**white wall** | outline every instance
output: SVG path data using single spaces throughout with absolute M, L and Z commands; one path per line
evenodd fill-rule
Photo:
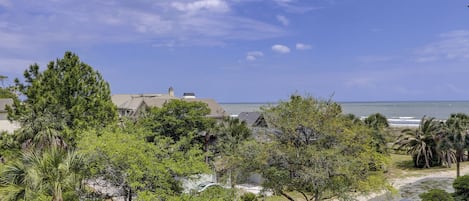
M 13 133 L 14 131 L 15 130 L 19 128 L 19 125 L 16 123 L 12 123 L 8 120 L 0 120 L 0 132 L 3 131 L 7 131 L 9 133 Z

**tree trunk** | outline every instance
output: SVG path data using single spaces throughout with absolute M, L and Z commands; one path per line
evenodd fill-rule
M 314 197 L 314 200 L 316 201 L 320 201 L 321 199 L 321 192 L 320 194 L 319 190 L 316 190 Z
M 206 132 L 204 138 L 204 150 L 206 154 L 207 152 L 208 154 L 208 146 L 210 137 L 208 132 Z M 205 156 L 205 160 L 206 164 L 209 164 L 209 159 L 207 155 L 207 153 Z
M 309 201 L 310 200 L 304 192 L 300 191 L 299 191 L 304 197 L 306 201 Z
M 128 201 L 132 201 L 132 191 L 131 187 L 129 187 L 128 196 Z
M 457 177 L 461 176 L 460 175 L 460 162 L 462 161 L 463 155 L 462 157 L 463 153 L 461 150 L 458 150 L 456 153 L 457 156 L 456 161 Z
M 56 189 L 53 191 L 56 191 L 52 194 L 54 194 L 52 200 L 53 201 L 63 201 L 62 192 L 61 185 L 59 185 L 55 184 L 54 188 Z
M 280 189 L 279 193 L 286 198 L 291 201 L 295 201 L 292 197 L 285 193 L 281 190 Z

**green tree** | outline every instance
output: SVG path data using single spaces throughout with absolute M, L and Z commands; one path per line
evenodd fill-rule
M 388 133 L 386 129 L 389 128 L 389 124 L 386 117 L 383 115 L 379 113 L 374 113 L 376 114 L 372 114 L 366 118 L 364 120 L 365 125 L 372 129 L 372 144 L 375 148 L 377 152 L 384 153 L 388 153 L 387 148 L 387 141 L 388 143 L 387 137 L 386 137 Z
M 369 115 L 367 118 L 364 119 L 364 123 L 369 127 L 371 128 L 378 129 L 388 128 L 389 126 L 389 124 L 386 117 L 383 115 L 379 113 Z
M 38 200 L 39 197 L 46 198 L 53 201 L 63 201 L 66 194 L 70 197 L 74 197 L 74 199 L 78 199 L 78 195 L 82 179 L 82 172 L 83 160 L 82 156 L 73 151 L 64 151 L 63 149 L 51 148 L 41 152 L 37 152 L 30 150 L 24 151 L 20 159 L 5 166 L 0 174 L 0 200 L 10 201 L 17 200 Z
M 22 126 L 18 131 L 15 136 L 17 141 L 25 148 L 32 148 L 38 150 L 46 149 L 46 148 L 59 146 L 58 147 L 66 148 L 67 145 L 64 139 L 64 133 L 67 133 L 66 123 L 63 117 L 63 113 L 55 113 L 44 111 L 38 114 L 33 111 L 26 116 L 21 117 Z
M 465 114 L 461 113 L 451 114 L 449 119 L 445 122 L 446 126 L 446 137 L 449 142 L 450 147 L 455 150 L 456 161 L 457 171 L 457 177 L 461 176 L 460 175 L 460 162 L 464 161 L 464 156 L 465 152 L 468 147 L 469 143 L 469 116 Z
M 295 200 L 288 192 L 293 191 L 299 192 L 307 200 L 321 201 L 326 197 L 333 197 L 346 198 L 349 192 L 365 190 L 364 184 L 375 185 L 368 188 L 380 188 L 385 186 L 384 177 L 380 176 L 382 184 L 368 182 L 375 172 L 370 171 L 369 164 L 378 155 L 371 146 L 371 136 L 369 129 L 360 124 L 351 124 L 349 119 L 344 117 L 341 113 L 341 106 L 331 101 L 320 101 L 309 96 L 303 97 L 294 94 L 288 102 L 280 102 L 276 107 L 264 108 L 264 114 L 267 120 L 277 131 L 272 143 L 266 146 L 267 154 L 264 163 L 265 165 L 261 168 L 262 174 L 265 179 L 264 186 L 273 190 L 291 201 Z
M 451 194 L 443 190 L 439 189 L 432 189 L 428 191 L 428 192 L 420 194 L 419 196 L 422 200 L 423 201 L 454 201 L 454 199 Z
M 206 117 L 210 112 L 210 110 L 206 104 L 201 102 L 189 102 L 182 100 L 171 100 L 163 105 L 163 107 L 159 108 L 155 107 L 150 109 L 143 117 L 138 120 L 137 124 L 151 130 L 152 134 L 149 138 L 161 136 L 169 137 L 175 141 L 178 141 L 182 138 L 189 136 L 193 137 L 192 142 L 193 144 L 206 145 L 206 138 L 211 134 L 209 133 L 215 126 L 215 120 Z
M 160 200 L 166 197 L 177 196 L 181 190 L 180 184 L 174 177 L 183 177 L 208 171 L 208 168 L 203 160 L 204 156 L 199 147 L 194 146 L 188 149 L 190 142 L 190 136 L 183 137 L 178 141 L 174 141 L 168 137 L 157 136 L 152 143 L 146 142 L 145 138 L 148 134 L 144 130 L 136 128 L 125 131 L 119 129 L 110 128 L 99 131 L 86 133 L 79 142 L 78 145 L 82 153 L 86 155 L 90 160 L 86 168 L 90 170 L 90 175 L 95 178 L 102 177 L 114 185 L 123 189 L 130 200 L 132 195 L 136 195 L 140 199 L 157 196 Z
M 417 129 L 404 129 L 401 134 L 398 138 L 395 144 L 398 146 L 397 149 L 403 149 L 407 151 L 413 158 L 414 166 L 417 167 L 429 168 L 433 166 L 438 165 L 439 158 L 438 158 L 436 149 L 437 145 L 435 139 L 435 137 L 441 130 L 440 122 L 439 122 L 433 118 L 427 118 L 423 117 Z
M 62 118 L 68 128 L 72 130 L 106 126 L 111 123 L 114 123 L 117 117 L 116 107 L 111 103 L 109 84 L 103 80 L 102 76 L 90 66 L 82 62 L 77 55 L 70 52 L 66 52 L 63 58 L 52 61 L 48 64 L 47 69 L 42 72 L 39 71 L 39 66 L 36 64 L 31 65 L 24 73 L 24 83 L 20 82 L 19 79 L 15 79 L 15 86 L 25 99 L 23 103 L 16 99 L 12 107 L 8 107 L 10 120 L 19 120 L 21 124 L 25 121 L 33 121 L 36 116 L 41 116 L 44 112 L 48 112 L 58 118 Z M 75 136 L 69 136 L 72 140 Z M 31 117 L 31 113 L 36 114 Z
M 248 146 L 247 143 L 248 140 L 253 140 L 252 137 L 251 130 L 247 126 L 245 122 L 240 120 L 236 118 L 228 118 L 223 121 L 221 127 L 220 131 L 217 135 L 217 141 L 216 145 L 218 154 L 216 155 L 215 162 L 215 167 L 217 171 L 227 172 L 231 187 L 234 188 L 236 184 L 238 178 L 242 172 L 246 172 L 242 165 L 248 163 L 244 162 L 247 160 L 251 160 L 253 158 L 247 159 L 243 157 L 243 146 Z

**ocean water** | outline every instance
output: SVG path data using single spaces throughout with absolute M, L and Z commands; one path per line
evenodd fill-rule
M 441 120 L 445 120 L 453 113 L 464 113 L 469 114 L 469 101 L 424 101 L 422 102 L 345 102 L 339 103 L 342 107 L 343 113 L 348 114 L 353 114 L 359 117 L 363 118 L 375 113 L 380 113 L 386 116 L 391 126 L 418 126 L 420 120 L 423 116 L 434 117 Z M 275 106 L 275 104 L 263 103 L 225 103 L 220 105 L 231 115 L 237 115 L 242 112 L 260 111 L 260 107 L 265 106 Z

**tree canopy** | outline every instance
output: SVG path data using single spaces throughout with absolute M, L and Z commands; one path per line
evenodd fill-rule
M 350 119 L 341 114 L 341 106 L 331 101 L 322 101 L 309 96 L 303 97 L 294 94 L 289 101 L 281 102 L 276 106 L 264 109 L 264 114 L 269 124 L 274 126 L 277 131 L 273 143 L 268 146 L 268 152 L 262 174 L 265 179 L 264 186 L 272 189 L 290 200 L 295 199 L 287 193 L 291 191 L 297 191 L 307 200 L 319 201 L 327 197 L 346 197 L 348 192 L 370 188 L 377 188 L 384 187 L 384 178 L 372 171 L 369 164 L 379 162 L 384 156 L 376 151 L 371 145 L 371 134 L 369 129 L 361 124 L 349 124 Z M 381 184 L 369 182 L 371 178 L 382 180 Z
M 63 118 L 67 127 L 71 129 L 80 129 L 107 125 L 116 120 L 117 114 L 115 106 L 111 101 L 109 84 L 104 80 L 99 72 L 95 71 L 92 67 L 81 61 L 77 55 L 70 52 L 66 52 L 63 58 L 50 62 L 45 70 L 41 72 L 37 64 L 31 65 L 24 73 L 24 83 L 17 78 L 15 81 L 16 88 L 20 94 L 24 98 L 24 102 L 15 101 L 13 108 L 9 108 L 9 118 L 12 120 L 19 120 L 21 123 L 30 113 L 39 114 L 46 112 L 50 112 L 53 116 Z
M 206 104 L 201 102 L 190 102 L 182 100 L 171 100 L 163 105 L 161 108 L 153 107 L 138 120 L 137 124 L 151 130 L 153 136 L 164 136 L 169 137 L 176 141 L 187 136 L 193 136 L 193 143 L 204 145 L 204 135 L 212 129 L 215 125 L 215 120 L 206 117 L 210 112 L 210 110 Z
M 190 142 L 189 137 L 182 138 L 178 141 L 174 141 L 170 138 L 161 136 L 156 137 L 153 143 L 145 141 L 146 131 L 136 128 L 130 130 L 124 131 L 120 129 L 108 129 L 97 132 L 90 132 L 84 135 L 78 144 L 79 148 L 83 154 L 89 158 L 87 168 L 91 171 L 89 176 L 93 178 L 102 177 L 114 185 L 123 189 L 129 197 L 134 193 L 139 197 L 143 197 L 151 195 L 157 195 L 161 199 L 168 196 L 175 196 L 179 195 L 181 188 L 178 181 L 174 178 L 188 176 L 205 172 L 209 169 L 203 161 L 204 156 L 202 151 L 197 147 L 193 147 L 188 150 L 185 150 Z

